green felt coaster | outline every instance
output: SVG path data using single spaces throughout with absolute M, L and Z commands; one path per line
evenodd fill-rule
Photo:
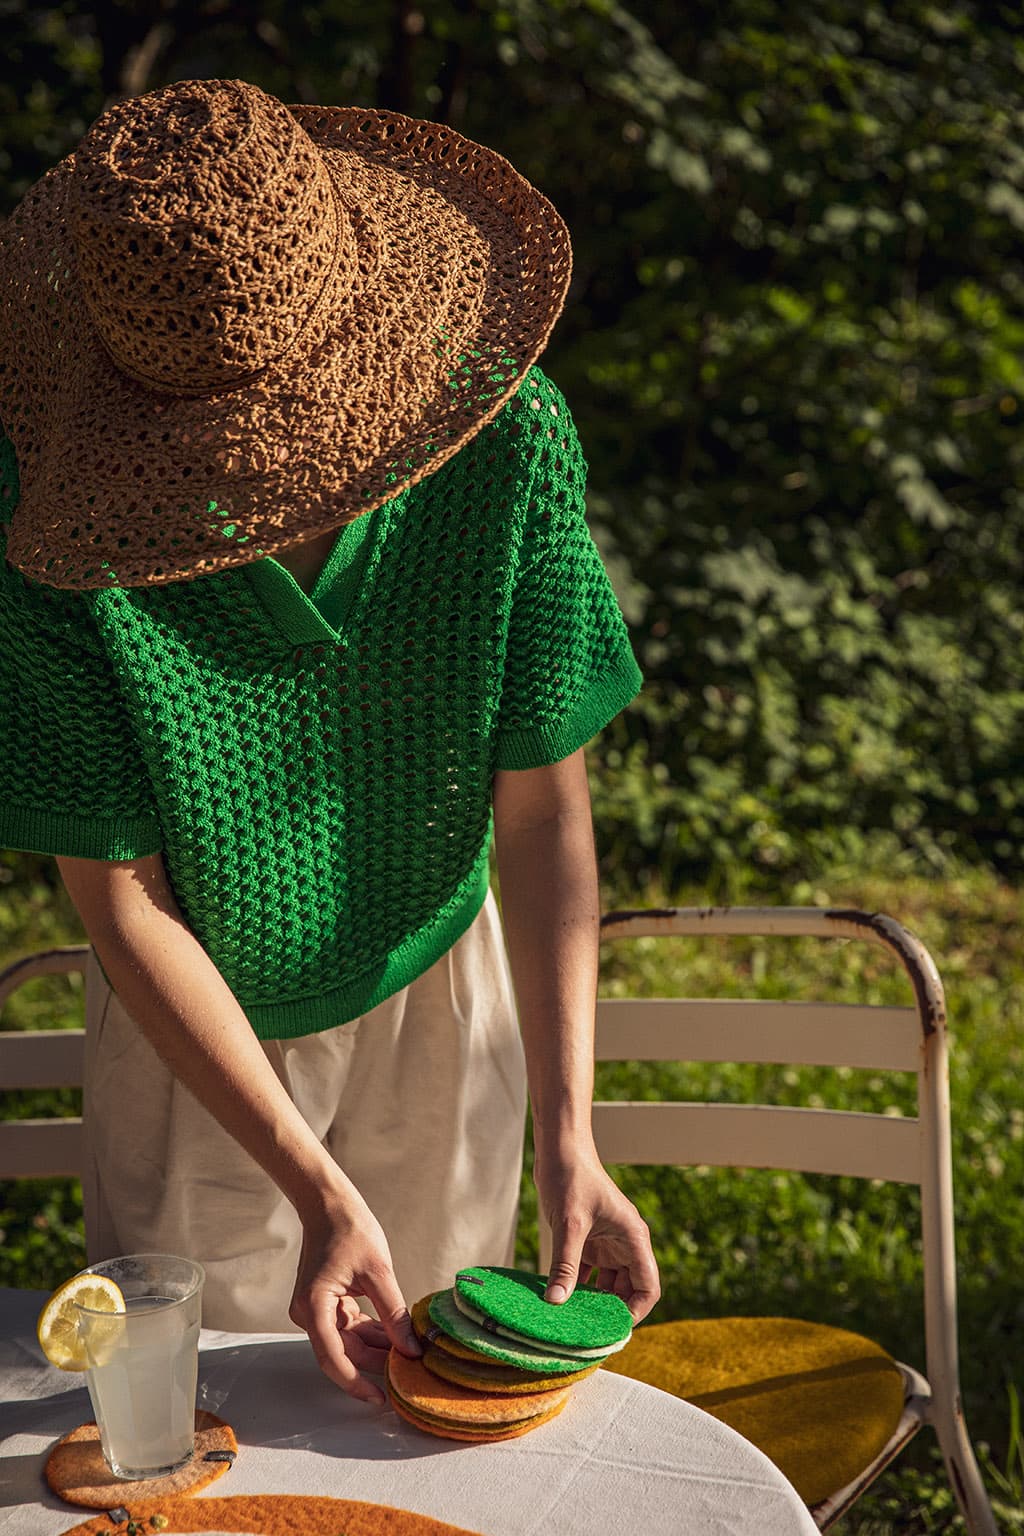
M 579 1370 L 579 1359 L 558 1354 L 553 1351 L 503 1339 L 489 1332 L 460 1312 L 454 1301 L 451 1290 L 436 1292 L 429 1302 L 429 1316 L 446 1335 L 481 1355 L 539 1373 L 561 1374 L 574 1373 Z
M 618 1296 L 580 1284 L 563 1304 L 548 1303 L 544 1298 L 548 1277 L 510 1268 L 481 1266 L 461 1270 L 456 1276 L 452 1295 L 463 1314 L 515 1341 L 553 1348 L 562 1354 L 571 1353 L 581 1358 L 595 1358 L 622 1348 L 632 1335 L 632 1317 L 627 1306 Z
M 507 1326 L 496 1323 L 492 1318 L 470 1306 L 457 1292 L 453 1291 L 453 1299 L 460 1312 L 492 1335 L 519 1345 L 537 1347 L 537 1341 Z M 576 1360 L 582 1365 L 606 1360 L 610 1354 L 623 1349 L 628 1340 L 601 1348 L 570 1348 L 559 1344 L 558 1349 L 566 1358 Z

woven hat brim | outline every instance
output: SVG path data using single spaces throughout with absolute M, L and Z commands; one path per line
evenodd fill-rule
M 17 451 L 22 493 L 9 533 L 8 560 L 27 574 L 52 586 L 83 589 L 168 583 L 240 565 L 353 520 L 436 470 L 498 413 L 541 353 L 563 305 L 572 265 L 567 229 L 551 204 L 500 156 L 443 127 L 384 112 L 298 106 L 289 108 L 323 155 L 346 223 L 348 252 L 358 263 L 358 280 L 337 304 L 326 303 L 316 335 L 244 385 L 201 396 L 159 393 L 117 370 L 81 304 L 66 214 L 72 155 L 32 188 L 0 235 L 0 417 Z

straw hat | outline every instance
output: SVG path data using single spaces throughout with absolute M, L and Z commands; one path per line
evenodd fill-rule
M 352 520 L 438 468 L 499 411 L 542 350 L 562 306 L 572 264 L 567 232 L 555 209 L 500 156 L 441 126 L 382 111 L 285 105 L 244 81 L 187 81 L 117 104 L 100 117 L 76 150 L 34 186 L 0 232 L 0 418 L 17 451 L 22 494 L 11 523 L 7 558 L 25 573 L 57 588 L 136 586 L 186 579 L 243 563 Z

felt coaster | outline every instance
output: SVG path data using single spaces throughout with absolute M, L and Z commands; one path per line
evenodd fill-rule
M 579 1359 L 558 1354 L 551 1350 L 518 1343 L 491 1333 L 462 1313 L 453 1300 L 452 1291 L 436 1292 L 429 1304 L 429 1315 L 448 1337 L 471 1347 L 477 1355 L 493 1359 L 541 1374 L 573 1374 L 581 1368 Z
M 433 1379 L 419 1361 L 411 1361 L 392 1350 L 384 1373 L 390 1402 L 399 1416 L 423 1431 L 442 1437 L 475 1443 L 485 1443 L 522 1436 L 560 1413 L 570 1395 L 570 1389 L 536 1396 L 528 1400 L 502 1401 Z
M 504 1325 L 500 1325 L 487 1315 L 472 1306 L 453 1290 L 452 1299 L 460 1312 L 487 1332 L 519 1346 L 537 1347 L 537 1340 Z M 557 1349 L 567 1359 L 582 1362 L 593 1361 L 599 1363 L 608 1358 L 610 1354 L 623 1349 L 628 1341 L 624 1341 L 602 1348 L 571 1348 L 558 1344 Z M 547 1345 L 552 1349 L 557 1346 Z
M 517 1367 L 490 1360 L 462 1360 L 446 1353 L 432 1344 L 427 1344 L 421 1357 L 423 1365 L 434 1375 L 448 1381 L 479 1391 L 503 1394 L 528 1395 L 542 1393 L 555 1387 L 572 1385 L 592 1374 L 600 1367 L 596 1362 L 582 1370 L 560 1375 L 537 1375 Z
M 103 1458 L 99 1430 L 94 1422 L 84 1424 L 63 1437 L 51 1450 L 45 1466 L 46 1481 L 54 1494 L 71 1504 L 106 1510 L 120 1506 L 129 1490 L 133 1499 L 166 1498 L 196 1493 L 222 1476 L 235 1460 L 238 1448 L 233 1430 L 222 1420 L 204 1410 L 197 1410 L 194 1456 L 181 1467 L 166 1476 L 135 1481 L 120 1480 L 113 1474 Z
M 507 1428 L 500 1432 L 477 1431 L 448 1424 L 434 1423 L 414 1413 L 392 1396 L 392 1405 L 399 1417 L 418 1429 L 438 1437 L 469 1443 L 483 1444 L 494 1443 L 521 1437 L 558 1415 L 564 1407 L 564 1403 L 516 1427 Z
M 145 1500 L 136 1501 L 78 1524 L 64 1536 L 173 1536 L 177 1533 L 210 1532 L 235 1532 L 263 1536 L 339 1536 L 342 1531 L 347 1536 L 479 1536 L 474 1532 L 416 1512 L 368 1502 L 309 1495 L 253 1495 L 222 1498 Z
M 571 1386 L 564 1386 L 524 1398 L 505 1394 L 489 1394 L 435 1377 L 419 1359 L 410 1359 L 392 1348 L 387 1361 L 387 1381 L 394 1395 L 417 1416 L 456 1427 L 481 1429 L 487 1432 L 499 1432 L 544 1414 L 548 1409 L 562 1406 L 571 1390 Z
M 410 1311 L 414 1332 L 424 1345 L 423 1362 L 432 1373 L 445 1379 L 482 1390 L 530 1393 L 583 1380 L 598 1368 L 599 1362 L 586 1365 L 583 1369 L 541 1374 L 489 1358 L 447 1336 L 430 1316 L 429 1306 L 432 1296 L 428 1295 L 415 1303 Z
M 435 1299 L 444 1293 L 435 1291 L 422 1298 L 413 1305 L 410 1312 L 413 1328 L 420 1340 L 433 1345 L 450 1355 L 461 1359 L 478 1361 L 488 1357 L 482 1356 L 479 1352 L 448 1335 L 431 1314 L 430 1308 Z
M 510 1268 L 481 1266 L 464 1269 L 456 1275 L 452 1294 L 461 1311 L 483 1325 L 517 1341 L 546 1346 L 563 1354 L 576 1354 L 586 1358 L 604 1355 L 624 1347 L 632 1332 L 632 1316 L 622 1298 L 580 1283 L 563 1304 L 549 1303 L 544 1298 L 548 1277 Z

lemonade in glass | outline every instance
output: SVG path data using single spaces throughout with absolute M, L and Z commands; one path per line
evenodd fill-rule
M 91 1266 L 86 1273 L 104 1276 L 121 1289 L 125 1311 L 100 1310 L 77 1301 L 77 1331 L 87 1366 L 87 1383 L 106 1461 L 115 1476 L 134 1481 L 166 1474 L 189 1460 L 193 1453 L 201 1300 L 204 1273 L 201 1266 L 186 1259 L 156 1253 L 120 1257 Z

